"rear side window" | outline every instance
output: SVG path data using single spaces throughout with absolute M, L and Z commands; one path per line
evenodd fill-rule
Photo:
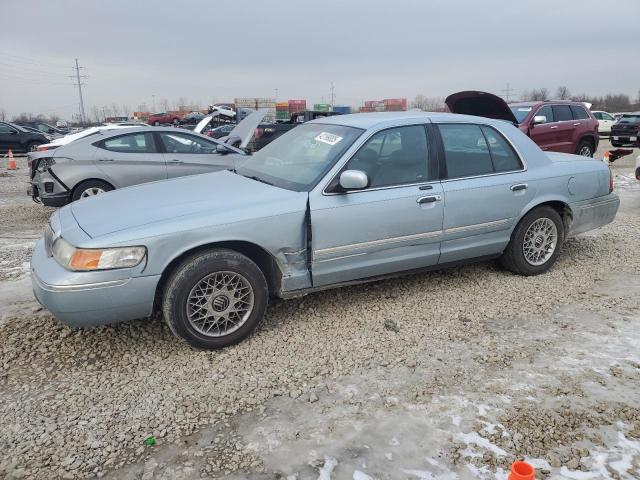
M 10 126 L 6 124 L 1 124 L 0 122 L 0 133 L 5 134 L 9 134 L 16 131 L 15 129 Z
M 494 173 L 489 147 L 482 131 L 478 125 L 462 124 L 439 124 L 438 128 L 442 137 L 448 178 L 457 178 Z
M 545 105 L 536 112 L 535 116 L 545 116 L 546 118 L 546 122 L 544 123 L 550 123 L 555 121 L 553 111 L 550 105 Z
M 573 120 L 573 116 L 569 105 L 554 105 L 553 107 L 554 117 L 556 122 L 563 121 L 568 121 Z
M 491 127 L 483 126 L 482 130 L 488 143 L 493 165 L 496 172 L 503 172 L 519 170 L 523 168 L 522 163 L 512 147 L 501 134 Z
M 110 151 L 122 153 L 155 153 L 156 151 L 154 139 L 151 133 L 139 133 L 137 134 L 132 134 L 124 135 L 104 140 L 101 144 L 98 145 L 99 147 Z
M 590 117 L 589 116 L 584 107 L 577 106 L 575 105 L 571 105 L 570 108 L 573 114 L 573 119 L 587 119 Z

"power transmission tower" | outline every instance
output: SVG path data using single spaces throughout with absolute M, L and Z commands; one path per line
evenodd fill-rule
M 84 104 L 82 94 L 82 86 L 86 86 L 86 84 L 81 82 L 81 78 L 87 78 L 87 75 L 80 75 L 80 70 L 85 68 L 84 67 L 80 67 L 78 63 L 78 59 L 76 57 L 75 62 L 75 67 L 73 67 L 76 72 L 76 76 L 69 76 L 73 79 L 75 78 L 77 83 L 73 85 L 78 87 L 79 96 L 80 118 L 81 123 L 84 127 L 86 117 L 85 114 Z
M 504 93 L 503 97 L 504 96 L 507 103 L 510 101 L 510 98 L 512 94 L 515 94 L 515 90 L 511 88 L 509 83 L 506 84 L 506 89 L 501 90 L 502 93 Z
M 330 94 L 331 92 L 331 107 L 333 108 L 335 101 L 335 92 L 334 83 L 335 82 L 331 81 Z

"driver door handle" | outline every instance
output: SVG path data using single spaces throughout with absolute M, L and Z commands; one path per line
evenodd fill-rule
M 442 195 L 430 195 L 428 196 L 424 196 L 420 197 L 415 201 L 419 204 L 434 203 L 432 202 L 440 201 L 442 197 L 440 196 Z
M 551 126 L 550 129 L 557 129 L 558 128 L 557 124 L 556 126 Z
M 525 190 L 528 188 L 528 184 L 524 183 L 520 184 L 515 184 L 510 187 L 511 190 L 515 192 L 516 191 Z

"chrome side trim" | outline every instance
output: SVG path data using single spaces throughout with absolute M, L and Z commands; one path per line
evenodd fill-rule
M 475 230 L 479 229 L 495 227 L 504 225 L 509 223 L 513 218 L 508 218 L 500 220 L 464 226 L 449 228 L 445 229 L 445 234 L 462 232 Z
M 442 230 L 422 233 L 377 240 L 333 247 L 316 250 L 314 252 L 314 257 L 317 256 L 328 255 L 336 253 L 347 252 L 361 248 L 372 247 L 408 241 L 417 240 L 436 237 L 442 234 Z
M 363 253 L 358 253 L 336 257 L 320 260 L 314 260 L 313 263 L 316 264 L 332 261 L 333 261 L 359 256 L 366 255 L 370 252 L 361 252 Z
M 115 280 L 95 283 L 71 285 L 54 285 L 48 284 L 40 279 L 36 274 L 34 269 L 32 269 L 30 274 L 39 287 L 46 291 L 53 292 L 68 292 L 113 287 L 126 285 L 131 280 L 129 279 Z

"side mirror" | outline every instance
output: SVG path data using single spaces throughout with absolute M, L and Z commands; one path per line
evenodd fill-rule
M 351 190 L 358 190 L 366 188 L 369 184 L 369 180 L 367 175 L 363 171 L 357 170 L 347 170 L 341 173 L 339 181 L 340 186 L 346 191 Z
M 546 116 L 542 115 L 538 115 L 540 116 L 534 116 L 532 124 L 535 125 L 539 124 L 543 124 L 547 122 L 547 120 Z

